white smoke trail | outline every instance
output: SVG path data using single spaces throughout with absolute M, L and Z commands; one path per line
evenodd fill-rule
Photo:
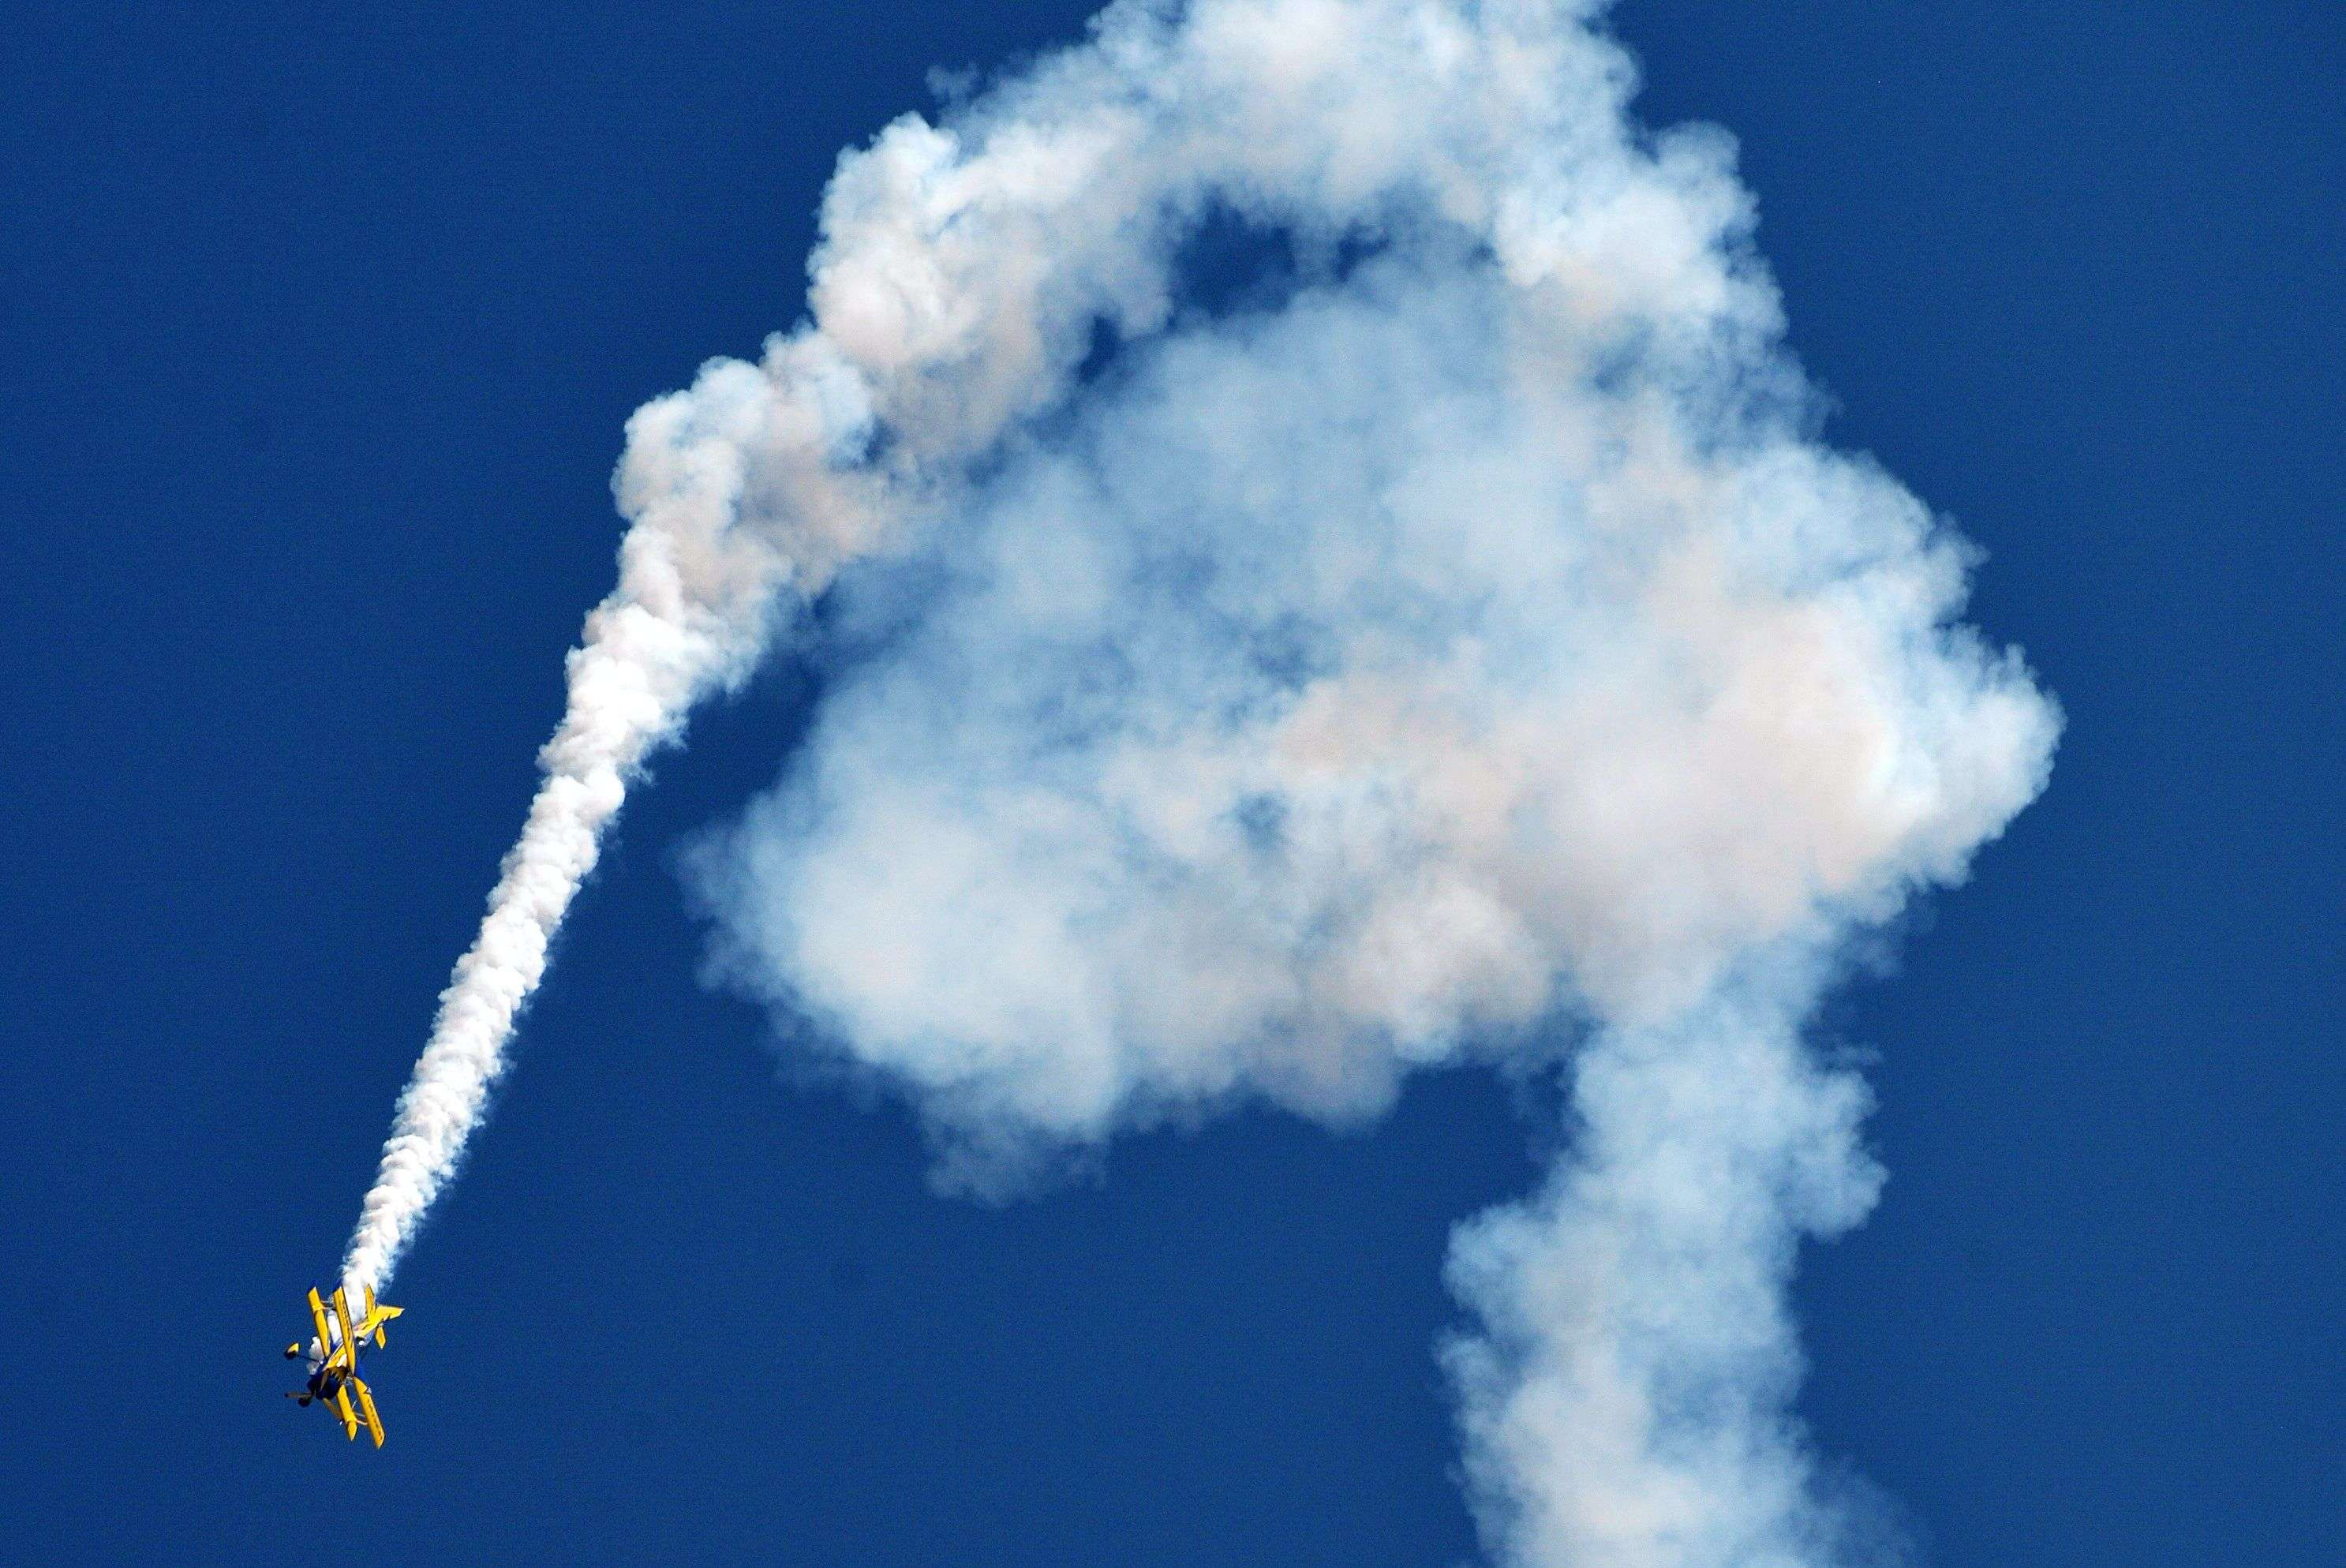
M 826 587 L 854 647 L 784 785 L 699 863 L 731 972 L 860 1068 L 903 1087 L 930 1119 L 946 1183 L 1006 1192 L 1062 1150 L 1161 1115 L 1260 1098 L 1336 1123 L 1375 1113 L 1413 1067 L 1473 1057 L 1567 1073 L 1577 1136 L 1540 1195 L 1461 1228 L 1451 1278 L 1481 1326 L 1450 1346 L 1475 1505 L 1494 1554 L 1520 1565 L 1815 1564 L 1849 1557 L 1790 1410 L 1800 1368 L 1783 1290 L 1797 1243 L 1861 1219 L 1880 1179 L 1859 1140 L 1863 1085 L 1803 1050 L 1800 1027 L 1851 936 L 1943 884 L 2041 789 L 2058 721 L 2023 668 L 1958 626 L 1968 555 L 1886 474 L 1818 445 L 1723 135 L 1635 127 L 1627 57 L 1593 28 L 1594 0 L 1124 0 L 1090 36 L 930 122 L 910 116 L 843 160 L 825 197 L 807 323 L 638 412 L 618 477 L 628 531 L 618 592 L 591 618 L 539 801 L 409 1091 L 345 1271 L 379 1284 L 453 1163 L 626 778 L 703 691 L 750 667 L 781 599 Z M 1282 238 L 1295 275 L 1219 317 L 1183 303 L 1185 246 L 1225 220 Z
M 457 1161 L 499 1073 L 518 1012 L 542 979 L 551 940 L 597 856 L 601 832 L 623 803 L 627 781 L 654 747 L 675 738 L 696 698 L 745 676 L 764 647 L 777 594 L 788 583 L 819 585 L 834 567 L 852 519 L 847 490 L 826 484 L 825 377 L 811 364 L 793 390 L 744 367 L 713 367 L 690 397 L 658 400 L 634 415 L 616 490 L 630 525 L 621 546 L 618 587 L 587 616 L 581 643 L 568 657 L 566 714 L 538 758 L 544 776 L 519 840 L 506 857 L 478 936 L 456 965 L 430 1037 L 404 1093 L 342 1269 L 353 1298 L 383 1284 Z M 755 478 L 808 524 L 794 533 L 741 527 L 753 448 L 765 453 Z
M 503 1062 L 516 1014 L 543 975 L 549 942 L 597 855 L 599 835 L 623 801 L 627 779 L 650 747 L 674 732 L 691 699 L 745 655 L 737 634 L 681 597 L 670 563 L 658 555 L 659 535 L 641 528 L 632 535 L 621 588 L 589 616 L 581 646 L 568 660 L 568 711 L 539 759 L 545 774 L 519 841 L 508 854 L 474 945 L 458 961 L 430 1039 L 405 1093 L 345 1259 L 342 1278 L 355 1294 L 382 1285 L 459 1156 Z

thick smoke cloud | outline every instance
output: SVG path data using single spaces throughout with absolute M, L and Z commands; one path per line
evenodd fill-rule
M 1526 1036 L 1557 1012 L 1626 1027 L 1667 1023 L 1758 952 L 1827 942 L 1845 920 L 1885 914 L 1912 885 L 1958 875 L 1964 853 L 2035 789 L 2045 738 L 2044 710 L 2007 665 L 1939 625 L 1962 589 L 1962 555 L 1891 481 L 1800 443 L 1792 425 L 1687 409 L 1669 385 L 1682 366 L 1621 361 L 1595 379 L 1537 338 L 1536 303 L 1465 254 L 1381 258 L 1264 312 L 1163 335 L 960 498 L 931 579 L 873 575 L 840 585 L 846 618 L 905 623 L 839 680 L 790 779 L 709 870 L 740 972 L 922 1094 L 963 1176 L 985 1185 L 1026 1142 L 1089 1141 L 1157 1108 L 1250 1092 L 1331 1118 L 1379 1109 L 1407 1068 Z
M 845 156 L 825 198 L 806 323 L 636 415 L 617 484 L 630 526 L 620 589 L 590 623 L 548 781 L 566 850 L 508 864 L 527 887 L 519 963 L 491 936 L 458 976 L 353 1247 L 353 1279 L 386 1271 L 454 1160 L 620 783 L 704 692 L 746 671 L 785 607 L 826 593 L 823 707 L 780 786 L 694 861 L 726 976 L 773 1002 L 793 1038 L 903 1091 L 930 1122 L 945 1184 L 999 1195 L 1137 1122 L 1256 1101 L 1339 1125 L 1375 1115 L 1412 1068 L 1468 1059 L 1558 1068 L 1572 1094 L 1569 1150 L 1537 1195 L 1461 1227 L 1449 1273 L 1475 1325 L 1449 1346 L 1474 1504 L 1495 1557 L 1520 1565 L 1807 1564 L 1850 1555 L 1790 1409 L 1800 1369 L 1784 1292 L 1798 1243 L 1862 1219 L 1880 1180 L 1860 1141 L 1863 1085 L 1803 1048 L 1800 1028 L 1851 940 L 1943 884 L 2042 788 L 2058 721 L 2021 666 L 1959 625 L 1969 552 L 1880 469 L 1821 445 L 1720 133 L 1641 131 L 1626 113 L 1634 72 L 1584 5 L 1511 0 L 1206 0 L 1111 5 L 1085 43 Z M 1290 262 L 1211 310 L 1191 286 L 1233 233 Z M 658 632 L 625 704 L 600 706 L 577 672 L 634 667 L 619 627 Z

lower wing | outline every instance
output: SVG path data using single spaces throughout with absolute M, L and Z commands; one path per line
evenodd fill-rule
M 368 1386 L 365 1382 L 353 1377 L 350 1385 L 355 1389 L 360 1408 L 362 1413 L 364 1423 L 372 1437 L 374 1446 L 380 1449 L 384 1443 L 384 1432 Z

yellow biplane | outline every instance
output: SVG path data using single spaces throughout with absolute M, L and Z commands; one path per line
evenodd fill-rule
M 287 1394 L 304 1408 L 316 1401 L 326 1405 L 343 1422 L 348 1439 L 354 1440 L 362 1424 L 369 1431 L 376 1447 L 383 1445 L 384 1433 L 367 1383 L 358 1375 L 359 1353 L 370 1338 L 378 1349 L 387 1344 L 382 1325 L 402 1314 L 402 1308 L 377 1303 L 372 1287 L 365 1288 L 365 1315 L 353 1328 L 344 1289 L 337 1287 L 332 1297 L 333 1317 L 330 1321 L 325 1302 L 314 1288 L 307 1294 L 316 1335 L 306 1351 L 311 1371 L 304 1390 Z M 305 1349 L 298 1340 L 285 1348 L 286 1359 L 302 1359 Z

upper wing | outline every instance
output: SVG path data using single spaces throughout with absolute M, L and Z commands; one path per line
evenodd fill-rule
M 384 1432 L 368 1386 L 365 1382 L 354 1377 L 349 1382 L 355 1390 L 364 1422 L 372 1436 L 374 1444 L 379 1450 L 384 1443 Z
M 344 1289 L 338 1286 L 332 1296 L 336 1318 L 342 1331 L 341 1346 L 351 1355 L 350 1366 L 355 1370 L 357 1340 L 350 1319 Z
M 332 1407 L 345 1426 L 347 1439 L 355 1440 L 360 1422 L 352 1406 L 350 1386 L 346 1381 L 336 1392 Z

